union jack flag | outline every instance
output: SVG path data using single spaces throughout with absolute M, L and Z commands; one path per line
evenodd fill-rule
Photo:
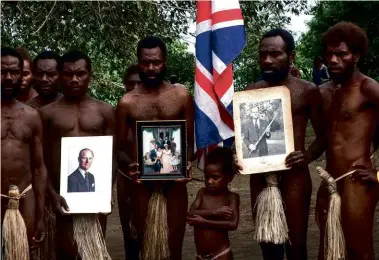
M 231 146 L 234 138 L 234 128 L 232 112 L 232 102 L 234 91 L 232 62 L 242 51 L 246 43 L 243 17 L 238 0 L 219 0 L 205 1 L 197 0 L 196 55 L 195 86 L 195 144 L 198 154 L 199 164 L 199 168 L 204 169 L 204 156 L 208 150 L 213 149 L 218 146 Z

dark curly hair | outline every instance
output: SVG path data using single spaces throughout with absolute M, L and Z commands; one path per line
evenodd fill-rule
M 291 55 L 291 54 L 295 49 L 295 42 L 293 37 L 291 33 L 281 28 L 276 28 L 265 33 L 262 38 L 261 41 L 261 43 L 263 39 L 273 37 L 280 36 L 284 42 L 285 44 L 285 50 L 287 54 L 287 55 Z
M 134 64 L 133 64 L 129 66 L 125 71 L 123 75 L 123 84 L 126 84 L 126 82 L 129 76 L 133 74 L 138 74 L 139 72 L 139 70 L 138 65 Z
M 233 168 L 233 161 L 234 161 L 233 157 L 233 153 L 231 149 L 230 148 L 222 147 L 218 147 L 213 150 L 210 151 L 207 155 L 205 161 L 206 165 L 212 164 L 217 165 L 219 166 L 222 172 L 225 176 L 233 177 L 236 173 L 234 169 Z
M 353 23 L 349 22 L 340 22 L 329 28 L 326 32 L 322 34 L 321 42 L 325 51 L 328 44 L 334 44 L 342 42 L 345 42 L 349 48 L 354 54 L 358 54 L 361 56 L 366 56 L 368 49 L 368 39 L 366 34 L 364 30 Z

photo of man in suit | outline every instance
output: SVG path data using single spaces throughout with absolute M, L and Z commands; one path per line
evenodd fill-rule
M 259 108 L 255 106 L 251 110 L 251 114 L 252 120 L 248 121 L 242 129 L 242 133 L 244 137 L 243 140 L 248 149 L 248 153 L 244 154 L 244 158 L 252 158 L 266 156 L 268 155 L 268 150 L 267 139 L 271 137 L 270 129 L 266 120 L 260 118 L 259 112 Z
M 93 174 L 88 171 L 92 164 L 93 159 L 94 155 L 93 151 L 87 148 L 80 150 L 78 160 L 79 166 L 73 173 L 68 176 L 68 192 L 95 192 L 95 179 Z

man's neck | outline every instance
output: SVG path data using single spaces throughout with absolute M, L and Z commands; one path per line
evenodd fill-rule
M 18 96 L 17 99 L 18 100 L 21 102 L 25 102 L 29 99 L 31 98 L 32 91 L 30 87 L 27 91 L 21 91 Z
M 282 86 L 287 86 L 288 88 L 288 82 L 294 77 L 288 73 L 288 75 L 283 79 L 279 81 L 275 82 L 271 82 L 265 81 L 268 83 L 269 87 Z
M 166 82 L 164 81 L 161 82 L 161 83 L 155 86 L 145 86 L 145 84 L 141 84 L 140 87 L 141 92 L 146 93 L 152 94 L 157 93 L 159 93 L 165 90 L 166 86 Z
M 338 83 L 339 82 L 335 82 L 333 83 L 337 86 L 339 85 L 344 89 L 348 89 L 354 87 L 359 81 L 360 76 L 361 78 L 361 74 L 359 70 L 358 69 L 354 69 L 353 73 L 347 78 L 342 82 Z
M 88 99 L 89 99 L 91 98 L 87 95 L 89 94 L 84 94 L 86 95 L 78 96 L 71 97 L 69 96 L 64 96 L 66 95 L 63 96 L 64 100 L 68 103 L 77 104 L 82 102 Z

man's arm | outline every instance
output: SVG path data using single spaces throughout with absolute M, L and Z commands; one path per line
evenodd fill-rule
M 53 196 L 56 192 L 51 180 L 52 179 L 48 176 L 52 174 L 52 168 L 50 164 L 51 162 L 51 157 L 50 159 L 51 153 L 51 148 L 49 147 L 50 141 L 49 136 L 49 122 L 48 117 L 46 113 L 43 108 L 40 110 L 40 114 L 42 122 L 43 133 L 45 133 L 42 140 L 43 146 L 43 151 L 44 159 L 47 171 L 47 190 L 50 196 Z
M 189 162 L 192 158 L 194 158 L 194 102 L 192 98 L 189 94 L 186 89 L 182 88 L 178 88 L 179 91 L 184 93 L 183 94 L 184 107 L 183 112 L 183 119 L 185 119 L 187 124 L 187 148 L 188 154 L 187 156 Z
M 47 172 L 47 191 L 55 211 L 57 211 L 61 214 L 65 214 L 64 213 L 61 208 L 62 206 L 66 211 L 70 211 L 64 198 L 57 193 L 51 179 L 51 175 L 53 174 L 53 168 L 51 165 L 51 149 L 50 144 L 51 142 L 49 138 L 50 137 L 49 126 L 49 118 L 44 108 L 43 109 L 39 110 L 42 122 L 43 133 L 44 133 L 42 141 L 43 145 L 43 157 L 46 164 Z
M 376 109 L 379 109 L 379 83 L 374 80 L 370 78 L 366 79 L 362 83 L 361 91 L 363 95 L 376 105 Z M 373 145 L 373 149 L 372 153 L 373 153 L 378 149 L 379 145 L 379 123 L 376 127 L 374 134 L 374 137 L 372 141 Z
M 196 215 L 196 214 L 192 217 L 188 216 L 187 221 L 190 225 L 204 227 L 202 228 L 223 229 L 231 230 L 236 230 L 238 226 L 239 220 L 239 209 L 240 199 L 238 194 L 236 194 L 232 193 L 231 195 L 230 202 L 228 206 L 231 208 L 232 212 L 231 218 L 227 220 L 228 219 L 218 220 L 211 220 L 205 219 L 199 215 Z
M 307 108 L 307 112 L 310 119 L 311 124 L 315 132 L 316 138 L 305 152 L 300 151 L 296 151 L 289 154 L 286 159 L 286 167 L 301 166 L 306 166 L 313 161 L 320 157 L 327 147 L 327 138 L 325 126 L 325 122 L 323 120 L 322 100 L 322 96 L 319 88 L 312 84 L 309 91 L 307 93 L 307 100 L 309 104 Z
M 321 93 L 318 87 L 312 85 L 308 95 L 309 99 L 311 102 L 309 109 L 309 115 L 310 121 L 316 135 L 316 139 L 312 143 L 308 149 L 305 154 L 308 162 L 309 163 L 315 160 L 320 157 L 325 150 L 327 146 L 327 142 L 326 131 L 325 127 L 326 125 L 323 120 L 322 99 Z
M 44 224 L 44 220 L 43 215 L 45 207 L 46 190 L 47 182 L 47 173 L 46 168 L 44 163 L 43 152 L 43 146 L 42 141 L 43 135 L 42 124 L 41 119 L 37 111 L 33 111 L 34 115 L 34 119 L 32 121 L 34 124 L 34 130 L 31 151 L 32 180 L 33 192 L 34 190 L 36 205 L 36 213 L 37 225 L 34 237 L 37 240 L 43 240 Z
M 133 163 L 132 160 L 126 151 L 127 151 L 129 145 L 127 139 L 128 133 L 130 130 L 127 125 L 128 111 L 128 96 L 126 93 L 120 100 L 117 106 L 116 110 L 116 114 L 115 121 L 116 119 L 115 128 L 115 133 L 116 147 L 115 145 L 117 156 L 118 162 L 118 166 L 121 171 L 128 175 L 132 175 L 137 177 L 138 172 L 137 167 L 137 163 Z
M 116 174 L 118 169 L 117 158 L 116 138 L 115 137 L 115 112 L 112 107 L 111 107 L 107 105 L 104 109 L 104 115 L 106 122 L 105 128 L 104 131 L 104 135 L 113 136 L 113 147 L 112 166 L 112 185 L 113 185 L 116 178 Z

